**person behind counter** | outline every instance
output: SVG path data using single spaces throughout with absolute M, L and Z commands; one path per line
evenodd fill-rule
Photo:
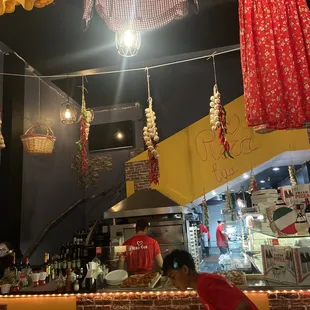
M 209 231 L 209 229 L 202 223 L 201 222 L 200 227 L 201 243 L 203 250 L 204 253 L 207 258 L 210 256 L 209 251 L 210 242 L 211 238 Z
M 195 268 L 195 264 L 191 254 L 183 250 L 175 250 L 165 257 L 163 264 L 163 272 L 168 276 L 171 281 L 173 286 L 181 290 L 186 290 L 188 287 L 196 290 L 202 303 L 207 310 L 259 310 L 248 298 L 244 293 L 226 279 L 218 275 L 206 273 L 198 274 Z
M 224 223 L 222 220 L 218 220 L 217 222 L 218 224 L 216 228 L 216 235 L 217 247 L 219 248 L 220 252 L 220 254 L 225 254 L 227 253 L 229 248 L 228 243 L 228 236 L 224 230 Z
M 146 220 L 142 219 L 138 219 L 136 223 L 136 235 L 126 241 L 123 245 L 127 247 L 126 253 L 126 257 L 122 256 L 120 260 L 119 268 L 124 269 L 124 263 L 126 262 L 127 266 L 127 270 L 129 273 L 136 274 L 150 272 L 153 270 L 155 260 L 156 266 L 159 270 L 162 268 L 163 261 L 160 249 L 158 242 L 154 239 L 147 236 L 149 224 Z
M 13 261 L 13 257 L 12 255 L 14 251 L 13 250 L 13 246 L 8 242 L 0 242 L 0 279 L 4 276 L 5 270 L 12 266 Z

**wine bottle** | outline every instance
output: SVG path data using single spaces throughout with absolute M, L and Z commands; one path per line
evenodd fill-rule
M 11 273 L 13 274 L 15 279 L 17 279 L 17 273 L 16 260 L 16 256 L 14 251 L 12 254 L 12 262 L 10 268 Z
M 25 256 L 25 268 L 29 270 L 30 268 L 31 270 L 31 266 L 29 261 L 29 257 L 27 256 Z

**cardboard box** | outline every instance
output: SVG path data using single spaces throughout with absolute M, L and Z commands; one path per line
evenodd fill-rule
M 294 247 L 293 249 L 295 268 L 296 269 L 297 283 L 299 285 L 305 285 L 309 286 L 310 284 L 310 248 L 308 247 Z
M 289 284 L 296 284 L 297 282 L 294 260 L 293 251 L 292 247 L 275 246 L 267 245 L 262 245 L 261 250 L 262 250 L 263 266 L 264 273 L 265 279 L 274 282 Z

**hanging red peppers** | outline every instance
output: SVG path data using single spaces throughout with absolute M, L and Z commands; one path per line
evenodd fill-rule
M 81 154 L 81 171 L 83 175 L 85 175 L 87 168 L 87 135 L 88 137 L 87 128 L 87 113 L 85 99 L 85 93 L 84 80 L 82 77 L 82 102 L 80 120 L 80 140 L 77 142 L 80 154 Z
M 213 88 L 213 96 L 210 97 L 210 122 L 212 131 L 217 131 L 218 129 L 218 137 L 220 141 L 220 143 L 223 147 L 223 154 L 226 159 L 228 157 L 233 158 L 233 157 L 230 152 L 230 145 L 226 138 L 227 134 L 227 130 L 226 111 L 224 107 L 221 103 L 221 96 L 219 92 L 216 83 Z

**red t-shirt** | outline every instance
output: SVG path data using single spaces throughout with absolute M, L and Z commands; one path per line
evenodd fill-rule
M 226 236 L 222 233 L 224 230 L 223 226 L 220 224 L 219 224 L 216 229 L 216 236 L 217 246 L 220 247 L 228 247 L 228 240 Z
M 157 241 L 147 236 L 143 235 L 136 235 L 125 242 L 123 246 L 127 246 L 126 255 L 126 260 L 128 271 L 131 273 L 142 273 L 149 272 L 153 270 L 154 260 L 155 256 L 161 253 L 159 246 Z
M 200 234 L 204 233 L 202 232 L 208 233 L 208 240 L 210 241 L 211 238 L 210 235 L 208 228 L 204 225 L 202 223 L 200 226 Z
M 235 310 L 236 308 L 242 300 L 246 299 L 250 306 L 249 310 L 259 310 L 250 300 L 245 294 L 230 282 L 224 278 L 218 275 L 205 273 L 203 273 L 198 276 L 197 291 L 200 299 L 206 310 Z

